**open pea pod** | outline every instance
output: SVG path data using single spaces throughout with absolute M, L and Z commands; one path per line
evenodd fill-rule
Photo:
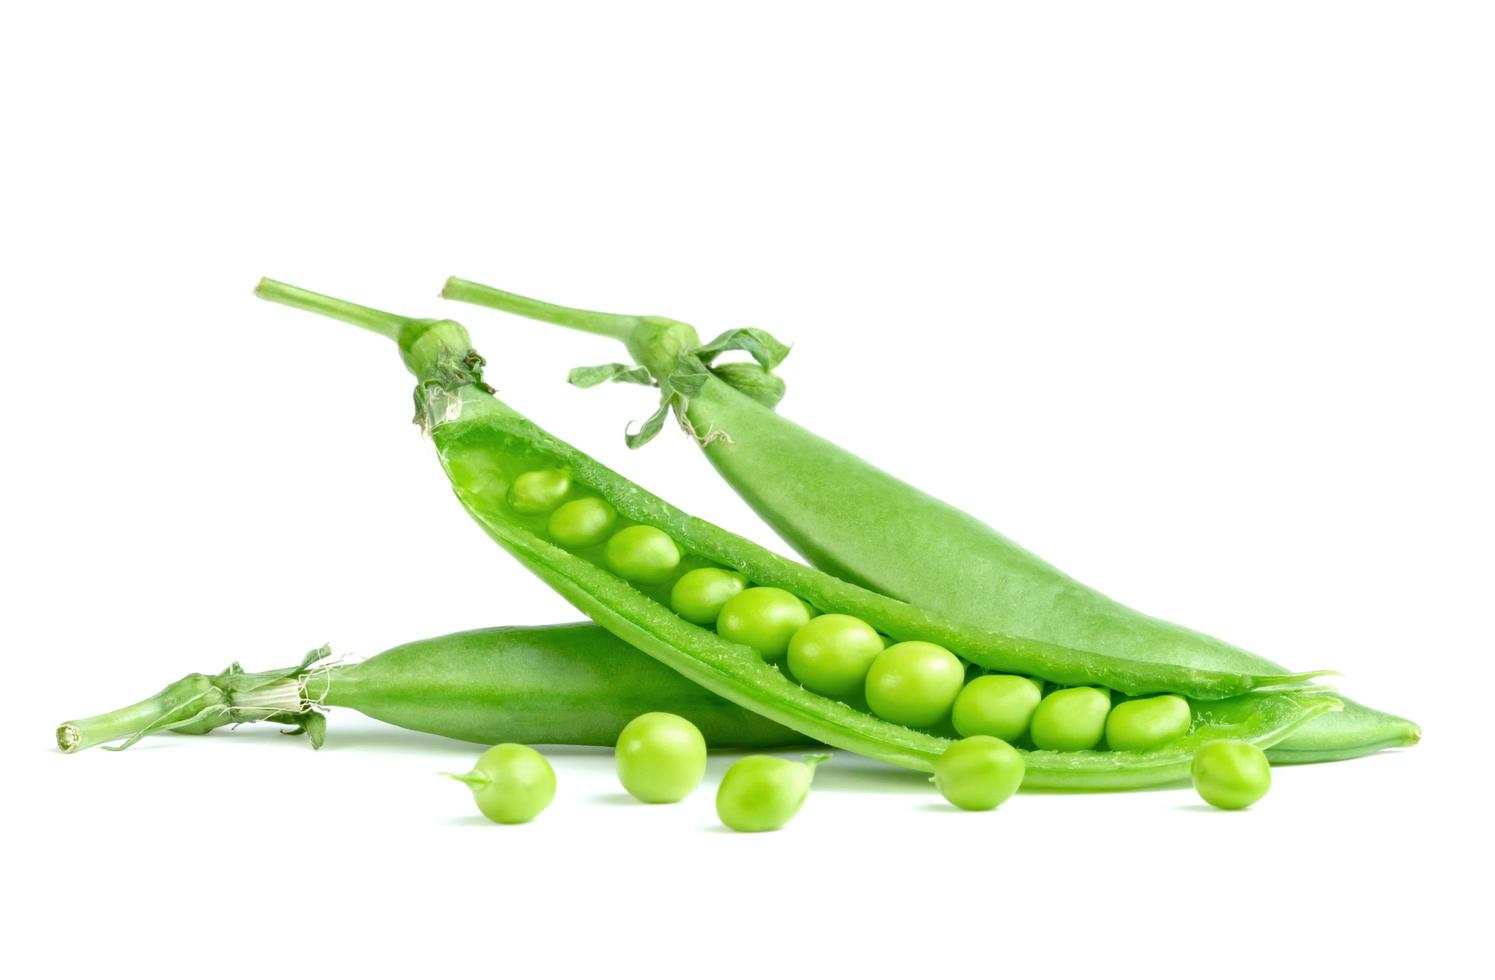
M 1130 694 L 1174 692 L 1208 703 L 1258 692 L 1302 688 L 1313 674 L 1235 673 L 1156 662 L 1138 663 L 970 627 L 810 569 L 679 510 L 543 430 L 495 397 L 481 378 L 482 359 L 472 350 L 466 331 L 456 322 L 402 318 L 266 280 L 257 290 L 262 297 L 356 323 L 394 340 L 415 377 L 417 420 L 428 430 L 461 503 L 497 542 L 600 625 L 714 693 L 817 740 L 910 768 L 929 770 L 948 742 L 934 734 L 898 725 L 804 689 L 752 648 L 677 616 L 667 604 L 668 579 L 628 580 L 603 562 L 600 540 L 572 551 L 546 538 L 546 514 L 514 502 L 518 478 L 547 473 L 563 474 L 561 498 L 605 501 L 619 521 L 615 534 L 636 526 L 663 531 L 685 554 L 674 574 L 712 565 L 733 569 L 758 585 L 780 587 L 819 609 L 857 616 L 894 640 L 923 640 L 943 645 L 970 664 L 987 670 L 1017 673 L 1062 685 L 1093 684 Z M 1293 694 L 1276 703 L 1300 722 L 1337 704 L 1333 697 L 1314 691 Z M 1260 724 L 1262 741 L 1280 738 L 1291 726 L 1279 716 L 1276 724 Z M 1084 772 L 1066 760 L 1059 782 L 1086 786 Z M 1101 786 L 1116 781 L 1115 761 L 1106 760 Z
M 841 578 L 959 620 L 1003 632 L 1140 662 L 1162 662 L 1243 673 L 1280 672 L 1277 663 L 1210 636 L 1133 610 L 1069 576 L 974 517 L 923 492 L 775 412 L 784 385 L 771 373 L 789 349 L 760 330 L 733 330 L 704 345 L 691 325 L 665 317 L 620 315 L 560 306 L 454 277 L 447 282 L 443 296 L 622 341 L 637 364 L 574 370 L 571 382 L 584 387 L 610 380 L 657 385 L 659 410 L 627 440 L 640 446 L 660 430 L 667 412 L 672 410 L 725 481 L 789 544 L 815 566 Z M 1312 762 L 1345 759 L 1419 741 L 1419 727 L 1408 720 L 1347 700 L 1343 711 L 1315 719 L 1269 752 L 1273 762 Z M 741 350 L 753 358 L 745 364 L 716 362 L 727 350 Z M 885 547 L 889 539 L 901 542 L 895 553 Z

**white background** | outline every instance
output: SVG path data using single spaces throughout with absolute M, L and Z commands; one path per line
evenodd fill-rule
M 1487 878 L 1491 570 L 1492 30 L 1485 4 L 786 4 L 473 5 L 39 5 L 0 24 L 4 127 L 4 738 L 9 780 L 5 885 L 18 974 L 410 975 L 531 975 L 578 968 L 772 976 L 819 969 L 962 974 L 1297 971 L 1354 965 L 1446 976 L 1488 928 L 1489 898 L 1458 885 Z M 704 332 L 755 324 L 795 342 L 783 412 L 987 520 L 1072 573 L 1143 609 L 1201 627 L 1300 667 L 1339 666 L 1346 691 L 1424 724 L 1422 746 L 1341 765 L 1278 770 L 1272 795 L 1248 813 L 1204 812 L 1189 789 L 1106 796 L 1021 795 L 993 814 L 952 814 L 918 777 L 837 757 L 798 820 L 779 835 L 715 833 L 709 786 L 673 809 L 620 804 L 606 752 L 555 750 L 559 798 L 534 825 L 504 829 L 477 818 L 462 788 L 434 777 L 478 751 L 334 713 L 325 751 L 252 729 L 64 758 L 49 743 L 57 721 L 127 703 L 190 670 L 284 665 L 323 640 L 354 654 L 461 627 L 568 620 L 576 615 L 489 543 L 458 509 L 409 417 L 409 381 L 389 344 L 349 327 L 254 301 L 249 290 L 263 274 L 414 315 L 455 315 L 469 325 L 505 400 L 688 510 L 774 542 L 674 428 L 637 454 L 622 447 L 622 426 L 650 410 L 642 389 L 569 390 L 566 368 L 620 358 L 610 342 L 435 299 L 448 273 L 575 305 L 687 318 Z

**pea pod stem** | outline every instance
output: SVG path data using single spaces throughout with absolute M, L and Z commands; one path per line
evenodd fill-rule
M 120 709 L 98 715 L 62 723 L 56 730 L 56 740 L 59 748 L 67 754 L 117 741 L 136 740 L 146 734 L 163 730 L 162 720 L 168 718 L 177 705 L 170 687 L 156 695 Z M 188 695 L 201 698 L 201 693 Z
M 63 723 L 55 731 L 58 748 L 65 753 L 72 753 L 92 747 L 126 739 L 147 729 L 170 710 L 159 694 L 131 705 L 106 713 Z
M 406 319 L 384 311 L 326 296 L 268 278 L 262 278 L 255 288 L 255 295 L 260 298 L 326 316 L 359 326 L 392 340 L 398 340 L 400 328 Z
M 305 696 L 297 678 L 276 678 L 258 687 L 237 689 L 224 681 L 228 670 L 218 675 L 190 674 L 149 698 L 111 712 L 62 723 L 56 731 L 56 741 L 62 752 L 71 753 L 113 742 L 122 742 L 122 749 L 149 735 L 175 731 L 195 735 L 226 725 L 274 719 L 291 724 L 314 706 Z
M 589 333 L 627 342 L 642 321 L 641 317 L 600 312 L 562 306 L 524 296 L 456 277 L 451 277 L 446 281 L 441 294 L 443 298 L 482 305 Z

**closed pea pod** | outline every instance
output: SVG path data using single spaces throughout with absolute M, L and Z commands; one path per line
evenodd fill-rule
M 644 803 L 673 803 L 683 799 L 700 783 L 706 769 L 707 747 L 701 732 L 686 719 L 665 712 L 652 712 L 640 716 L 628 724 L 620 734 L 615 753 L 616 768 L 621 783 L 630 794 Z
M 589 497 L 566 502 L 551 513 L 547 523 L 547 531 L 552 540 L 565 548 L 576 549 L 592 547 L 606 540 L 616 519 L 616 513 L 611 506 L 599 498 Z
M 779 830 L 799 812 L 808 796 L 816 767 L 830 757 L 824 754 L 807 756 L 800 762 L 762 755 L 749 756 L 735 762 L 724 775 L 718 788 L 716 810 L 723 824 L 738 832 L 761 832 Z
M 549 763 L 540 753 L 526 746 L 510 743 L 495 746 L 481 755 L 473 769 L 465 774 L 444 773 L 468 785 L 481 812 L 496 823 L 515 824 L 529 822 L 547 807 L 554 797 L 556 785 L 555 774 Z
M 808 689 L 827 696 L 845 700 L 862 694 L 871 665 L 884 649 L 882 638 L 870 625 L 855 617 L 842 614 L 826 614 L 815 617 L 795 632 L 789 641 L 787 664 L 793 676 Z
M 1039 749 L 1066 751 L 1090 749 L 1099 743 L 1104 735 L 1107 716 L 1110 709 L 1110 698 L 1106 692 L 1093 688 L 1069 688 L 1055 691 L 1042 700 L 1033 714 L 1030 729 L 1031 739 Z
M 1041 687 L 1027 677 L 991 674 L 978 677 L 967 683 L 958 696 L 952 710 L 952 725 L 961 736 L 987 735 L 1009 742 L 1015 741 L 1027 734 L 1034 712 L 1042 699 Z
M 743 591 L 747 584 L 745 578 L 737 573 L 718 568 L 700 568 L 684 573 L 671 589 L 671 608 L 683 618 L 698 625 L 714 625 L 727 601 Z
M 62 723 L 57 730 L 58 746 L 67 753 L 114 741 L 129 745 L 145 736 L 161 733 L 203 734 L 221 727 L 257 722 L 296 727 L 318 748 L 325 738 L 325 708 L 347 708 L 404 729 L 491 746 L 504 742 L 614 747 L 626 725 L 650 710 L 663 710 L 688 720 L 713 748 L 759 749 L 810 744 L 808 738 L 721 698 L 596 625 L 589 623 L 540 627 L 504 627 L 466 631 L 405 643 L 363 660 L 335 663 L 327 646 L 312 651 L 296 666 L 250 674 L 235 665 L 216 674 L 191 673 L 151 697 L 121 709 Z
M 1187 701 L 1175 695 L 1164 695 L 1156 697 L 1126 701 L 1114 706 L 1106 719 L 1105 736 L 1110 749 L 1121 751 L 1145 751 L 1166 743 L 1187 733 L 1192 722 L 1192 711 Z

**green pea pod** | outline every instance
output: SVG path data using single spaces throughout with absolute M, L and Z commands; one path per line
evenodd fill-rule
M 602 565 L 597 555 L 573 554 L 544 538 L 545 517 L 523 514 L 508 504 L 508 487 L 518 475 L 552 469 L 569 474 L 573 488 L 602 498 L 623 520 L 664 532 L 687 551 L 687 563 L 728 566 L 756 583 L 784 588 L 818 608 L 855 614 L 894 639 L 923 639 L 944 644 L 970 662 L 989 669 L 1027 674 L 1062 684 L 1098 684 L 1130 694 L 1167 690 L 1210 702 L 1262 690 L 1301 688 L 1313 674 L 1236 674 L 1157 663 L 1135 663 L 967 627 L 798 564 L 682 512 L 547 433 L 497 399 L 481 377 L 482 359 L 472 350 L 465 330 L 456 322 L 406 319 L 266 280 L 257 289 L 262 297 L 352 322 L 395 340 L 417 381 L 417 419 L 429 432 L 460 501 L 491 537 L 597 623 L 711 691 L 812 738 L 882 760 L 928 772 L 949 741 L 892 723 L 805 690 L 751 649 L 676 616 L 665 603 L 667 584 L 633 585 Z M 1312 692 L 1297 695 L 1299 721 L 1339 703 L 1327 694 Z M 1066 770 L 1064 778 L 1070 785 L 1085 785 L 1082 777 Z M 1263 733 L 1269 741 L 1286 732 Z
M 816 567 L 885 595 L 896 596 L 935 612 L 994 630 L 1140 662 L 1164 662 L 1230 672 L 1265 673 L 1282 670 L 1278 664 L 1207 635 L 1139 613 L 1074 580 L 977 519 L 906 484 L 772 411 L 773 404 L 742 385 L 711 358 L 730 346 L 750 352 L 761 370 L 771 370 L 788 350 L 757 331 L 749 344 L 732 332 L 705 346 L 690 325 L 665 318 L 616 315 L 561 307 L 453 277 L 442 295 L 620 340 L 661 389 L 661 412 L 651 423 L 656 432 L 670 407 L 725 480 L 777 533 Z M 1421 733 L 1413 722 L 1346 700 L 1344 711 L 1316 719 L 1268 752 L 1274 762 L 1314 762 L 1352 758 L 1385 748 L 1415 744 Z M 645 381 L 646 373 L 617 364 L 634 381 Z M 582 383 L 596 383 L 605 377 L 580 373 Z M 889 539 L 901 542 L 895 553 L 884 546 Z
M 593 624 L 494 628 L 456 633 L 401 645 L 357 663 L 331 663 L 327 646 L 311 652 L 296 668 L 249 674 L 234 665 L 216 675 L 192 673 L 144 701 L 119 710 L 62 724 L 57 730 L 58 747 L 68 753 L 111 742 L 133 743 L 143 736 L 169 731 L 200 735 L 222 726 L 261 721 L 290 725 L 320 747 L 323 736 L 322 708 L 345 707 L 406 729 L 489 745 L 505 742 L 612 746 L 629 720 L 649 711 L 666 711 L 691 720 L 713 748 L 768 748 L 812 744 L 808 739 L 710 693 Z
M 150 734 L 204 734 L 217 728 L 259 721 L 286 725 L 319 748 L 325 736 L 324 709 L 341 706 L 409 730 L 489 745 L 507 743 L 612 746 L 627 723 L 645 712 L 663 711 L 691 720 L 712 748 L 763 749 L 813 745 L 811 740 L 713 694 L 593 624 L 472 630 L 408 643 L 355 663 L 333 663 L 327 646 L 310 652 L 296 667 L 248 674 L 235 664 L 215 675 L 192 673 L 135 705 L 58 726 L 58 747 L 69 753 L 117 741 L 125 747 Z M 1192 748 L 1181 744 L 1154 758 L 1122 753 L 1087 753 L 1049 760 L 1033 768 L 1029 786 L 1120 788 L 1185 778 Z M 1324 704 L 1322 695 L 1294 694 L 1244 696 L 1199 707 L 1198 722 L 1210 736 L 1269 740 Z M 1030 752 L 1030 758 L 1063 754 Z

